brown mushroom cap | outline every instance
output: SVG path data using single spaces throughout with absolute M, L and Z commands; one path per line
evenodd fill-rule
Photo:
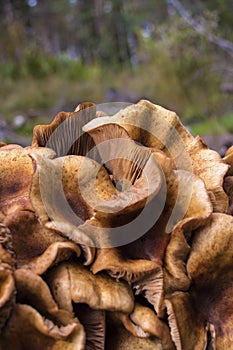
M 154 350 L 163 350 L 162 344 L 159 339 L 155 337 L 151 338 L 141 338 L 133 336 L 130 332 L 125 329 L 120 320 L 116 317 L 114 313 L 107 313 L 107 324 L 106 339 L 105 350 L 123 350 L 127 349 Z
M 227 151 L 224 158 L 223 159 L 224 162 L 228 165 L 229 165 L 229 169 L 227 175 L 233 175 L 233 146 L 231 146 Z
M 152 310 L 147 307 L 141 305 L 136 302 L 133 312 L 129 315 L 128 315 L 122 313 L 118 313 L 114 314 L 121 320 L 127 330 L 131 332 L 134 336 L 142 338 L 147 338 L 153 336 L 157 337 L 161 341 L 164 350 L 170 350 L 175 349 L 174 345 L 171 339 L 168 325 L 164 322 L 160 320 Z
M 226 212 L 228 204 L 227 197 L 222 188 L 223 180 L 228 168 L 217 152 L 208 149 L 199 136 L 194 138 L 181 123 L 178 117 L 175 113 L 153 104 L 148 101 L 143 100 L 134 105 L 131 105 L 121 110 L 112 117 L 104 117 L 95 119 L 90 122 L 84 128 L 85 132 L 90 128 L 94 129 L 102 120 L 102 124 L 115 123 L 126 129 L 130 137 L 143 145 L 157 150 L 161 150 L 171 157 L 179 170 L 185 170 L 192 171 L 204 181 L 212 201 L 215 211 Z
M 226 165 L 217 152 L 207 149 L 209 148 L 205 145 L 200 137 L 196 137 L 188 146 L 188 150 L 192 163 L 194 173 L 198 175 L 204 182 L 208 192 L 210 193 L 210 198 L 213 205 L 214 211 L 219 212 L 226 212 L 228 207 L 228 200 L 226 194 L 223 189 L 223 183 L 224 177 L 228 170 L 228 165 Z
M 15 252 L 17 261 L 17 267 L 26 266 L 36 258 L 45 252 L 48 247 L 52 244 L 58 242 L 63 242 L 67 240 L 53 230 L 48 229 L 40 224 L 36 217 L 34 213 L 29 211 L 18 211 L 6 218 L 5 222 L 6 226 L 10 229 L 12 237 L 12 242 L 13 248 Z
M 197 314 L 192 300 L 188 294 L 183 292 L 178 292 L 165 299 L 165 304 L 167 309 L 168 319 L 169 326 L 171 330 L 171 336 L 174 343 L 175 343 L 176 349 L 181 350 L 205 349 L 207 342 L 207 331 L 205 325 L 205 321 L 201 319 L 200 315 Z
M 31 158 L 26 151 L 20 148 L 9 150 L 4 150 L 5 146 L 0 149 L 0 162 L 1 166 L 0 179 L 0 194 L 1 200 L 0 205 L 0 209 L 5 215 L 9 215 L 17 210 L 27 210 L 32 211 L 33 209 L 31 204 L 29 195 L 30 193 L 30 188 L 32 179 L 35 169 L 33 162 Z
M 2 349 L 8 349 L 21 350 L 29 347 L 37 350 L 46 349 L 44 350 L 57 349 L 77 350 L 77 348 L 81 350 L 85 350 L 85 334 L 82 325 L 77 320 L 70 324 L 58 326 L 48 319 L 40 315 L 35 309 L 28 305 L 22 304 L 16 304 L 14 308 L 10 319 L 0 339 L 0 345 Z
M 15 287 L 13 275 L 13 271 L 15 267 L 15 262 L 14 253 L 12 249 L 12 246 L 10 230 L 0 221 L 0 287 L 0 334 L 1 330 L 7 321 L 10 315 L 13 306 L 15 301 Z M 3 216 L 0 211 L 0 217 Z
M 224 180 L 224 186 L 223 184 L 224 189 L 228 196 L 229 204 L 228 211 L 227 209 L 227 214 L 232 215 L 233 215 L 233 177 L 232 175 L 230 176 L 226 176 Z
M 118 311 L 125 313 L 129 313 L 133 310 L 134 304 L 133 296 L 129 286 L 125 283 L 121 282 L 117 282 L 104 274 L 94 275 L 80 264 L 76 263 L 63 263 L 53 269 L 46 275 L 46 280 L 58 305 L 62 309 L 75 314 L 83 325 L 86 333 L 86 348 L 91 349 L 103 349 L 105 341 L 105 310 Z
M 97 255 L 95 260 L 91 268 L 92 272 L 95 274 L 103 270 L 107 271 L 109 275 L 117 279 L 121 278 L 129 282 L 134 282 L 141 278 L 145 275 L 153 271 L 158 268 L 158 264 L 159 263 L 144 259 L 124 259 L 118 250 L 114 248 L 101 248 L 97 250 Z
M 78 346 L 84 350 L 85 334 L 82 325 L 74 318 L 72 314 L 65 310 L 60 310 L 55 302 L 47 285 L 42 278 L 38 276 L 30 270 L 17 269 L 14 274 L 17 292 L 16 304 L 13 309 L 11 317 L 7 325 L 4 329 L 0 342 L 0 346 L 8 345 L 8 348 L 19 349 L 30 346 L 36 349 L 42 348 L 49 349 L 53 346 L 56 347 L 67 345 L 69 349 L 74 349 Z
M 206 225 L 197 229 L 191 241 L 191 248 L 187 263 L 187 272 L 191 279 L 192 283 L 189 290 L 186 292 L 175 293 L 165 298 L 165 303 L 169 317 L 169 323 L 172 329 L 172 338 L 178 348 L 183 349 L 203 348 L 207 341 L 207 333 L 211 340 L 211 347 L 218 349 L 230 349 L 233 341 L 232 332 L 232 294 L 233 280 L 232 265 L 233 243 L 232 239 L 233 222 L 233 218 L 227 214 L 214 213 Z
M 132 311 L 134 306 L 133 294 L 129 286 L 124 282 L 117 282 L 106 275 L 102 274 L 95 275 L 86 268 L 79 264 L 71 263 L 62 263 L 48 274 L 47 280 L 53 293 L 55 299 L 62 308 L 69 310 L 72 308 L 72 302 L 77 304 L 82 303 L 88 304 L 90 308 L 98 310 L 120 311 L 128 313 Z M 66 299 L 64 296 L 66 294 Z

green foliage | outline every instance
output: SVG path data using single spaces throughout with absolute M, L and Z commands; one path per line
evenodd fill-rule
M 138 0 L 134 2 L 101 0 L 102 1 L 80 0 L 73 4 L 66 0 L 54 0 L 47 2 L 38 2 L 37 7 L 27 10 L 27 17 L 22 10 L 20 16 L 15 14 L 16 19 L 12 26 L 6 17 L 4 30 L 7 35 L 0 38 L 1 51 L 0 56 L 0 78 L 2 82 L 0 86 L 0 96 L 1 112 L 9 118 L 16 113 L 35 110 L 48 114 L 51 119 L 54 110 L 61 110 L 64 106 L 68 109 L 74 108 L 76 102 L 90 100 L 100 103 L 105 101 L 107 88 L 112 87 L 117 89 L 121 95 L 129 96 L 135 100 L 144 97 L 175 111 L 180 115 L 184 122 L 201 135 L 210 129 L 214 132 L 232 131 L 232 105 L 231 96 L 220 92 L 221 83 L 232 80 L 232 63 L 225 53 L 220 51 L 203 36 L 201 36 L 180 17 L 169 13 L 166 1 L 160 0 L 155 2 Z M 194 17 L 200 15 L 209 31 L 231 38 L 233 33 L 226 28 L 233 13 L 227 10 L 230 0 L 225 0 L 221 2 L 208 0 L 198 2 L 200 6 L 186 4 L 187 8 Z M 149 30 L 146 35 L 145 30 L 149 25 Z M 30 25 L 28 31 L 27 20 Z M 33 33 L 30 37 L 27 33 Z
M 198 135 L 203 135 L 207 134 L 220 135 L 224 133 L 233 133 L 233 113 L 229 113 L 220 118 L 213 118 L 213 117 L 197 123 L 190 126 L 190 128 L 193 134 Z
M 55 73 L 58 69 L 58 62 L 56 58 L 50 55 L 47 55 L 41 51 L 40 50 L 36 51 L 31 49 L 26 49 L 25 54 L 21 64 L 21 69 L 22 75 L 31 76 L 34 78 L 43 78 L 47 76 L 52 73 Z

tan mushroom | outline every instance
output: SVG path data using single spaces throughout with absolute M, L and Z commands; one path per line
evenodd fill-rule
M 207 225 L 196 230 L 195 234 L 192 240 L 191 248 L 187 263 L 187 271 L 192 281 L 190 288 L 186 293 L 182 292 L 174 294 L 166 298 L 165 302 L 169 317 L 168 319 L 171 329 L 173 341 L 175 342 L 177 349 L 202 349 L 206 346 L 215 349 L 231 349 L 233 342 L 232 325 L 233 321 L 232 296 L 233 277 L 232 268 L 233 240 L 232 242 L 233 218 L 228 215 L 215 213 Z
M 177 169 L 190 171 L 191 169 L 204 181 L 210 196 L 215 211 L 226 212 L 228 203 L 226 195 L 222 189 L 223 180 L 228 168 L 216 151 L 209 150 L 200 137 L 194 138 L 181 123 L 177 115 L 173 112 L 145 100 L 141 100 L 137 104 L 131 105 L 121 110 L 112 117 L 105 117 L 94 119 L 89 123 L 89 127 L 95 128 L 100 122 L 101 118 L 102 124 L 115 123 L 125 128 L 132 139 L 143 145 L 157 150 L 161 150 L 174 160 L 174 165 Z
M 55 299 L 60 306 L 65 309 L 70 310 L 72 309 L 72 303 L 84 303 L 93 309 L 107 310 L 112 311 L 121 311 L 129 314 L 133 309 L 134 305 L 133 295 L 129 286 L 124 282 L 117 282 L 106 275 L 102 274 L 95 275 L 86 268 L 79 264 L 69 263 L 62 263 L 48 274 L 47 281 L 53 293 Z M 65 299 L 66 289 L 68 293 Z M 65 284 L 67 288 L 63 288 Z
M 228 175 L 233 175 L 233 146 L 231 146 L 226 152 L 225 157 L 223 159 L 224 162 L 229 165 L 229 168 L 227 176 Z
M 11 317 L 4 329 L 0 341 L 1 348 L 22 349 L 26 347 L 37 349 L 46 349 L 57 348 L 67 346 L 68 349 L 84 349 L 85 339 L 85 334 L 82 326 L 79 322 L 72 314 L 65 310 L 60 310 L 53 299 L 48 287 L 41 277 L 28 270 L 21 269 L 17 269 L 14 274 L 17 292 L 16 299 L 16 303 L 12 311 Z
M 74 350 L 78 349 L 83 350 L 85 349 L 85 335 L 82 326 L 76 321 L 70 324 L 58 326 L 52 321 L 40 315 L 40 313 L 30 306 L 25 304 L 17 304 L 14 308 L 9 322 L 0 340 L 0 345 L 3 350 L 9 348 L 17 350 L 21 350 L 27 348 L 30 344 L 30 347 L 36 350 L 46 349 L 44 350 L 57 349 L 63 349 Z
M 0 331 L 0 348 L 9 347 L 20 350 L 32 345 L 36 349 L 121 349 L 130 348 L 157 349 L 202 350 L 206 348 L 230 349 L 233 341 L 231 329 L 232 320 L 232 216 L 213 212 L 226 212 L 232 215 L 232 149 L 222 159 L 216 152 L 209 150 L 200 137 L 194 138 L 184 127 L 176 114 L 142 99 L 137 104 L 126 107 L 111 117 L 97 111 L 93 103 L 80 104 L 72 113 L 60 112 L 49 126 L 36 126 L 34 130 L 32 146 L 24 148 L 17 145 L 0 144 L 0 223 Z
M 136 303 L 133 312 L 129 315 L 122 313 L 117 313 L 115 314 L 121 321 L 124 324 L 125 328 L 135 336 L 141 338 L 148 338 L 154 336 L 160 340 L 162 344 L 163 350 L 170 350 L 175 349 L 174 344 L 171 339 L 169 328 L 167 324 L 158 318 L 154 312 L 149 308 Z
M 85 126 L 84 130 L 92 136 L 96 143 L 101 157 L 111 173 L 115 182 L 127 180 L 134 186 L 140 181 L 146 168 L 142 162 L 138 162 L 137 157 L 132 157 L 134 151 L 136 155 L 149 154 L 162 168 L 166 181 L 167 198 L 160 217 L 155 219 L 149 230 L 141 237 L 121 247 L 109 249 L 99 249 L 92 268 L 94 273 L 104 270 L 117 279 L 123 278 L 133 283 L 137 294 L 144 293 L 157 312 L 161 313 L 162 300 L 164 288 L 167 292 L 170 288 L 187 288 L 191 284 L 183 265 L 189 251 L 186 240 L 181 233 L 182 249 L 177 251 L 176 245 L 170 244 L 168 254 L 165 253 L 170 239 L 168 232 L 168 225 L 175 228 L 176 232 L 184 230 L 187 237 L 191 235 L 191 231 L 199 226 L 204 224 L 213 211 L 212 206 L 203 181 L 191 173 L 181 170 L 174 170 L 171 161 L 159 151 L 152 152 L 148 149 L 137 145 L 129 139 L 127 132 L 119 125 L 110 123 L 108 116 L 94 120 Z M 177 208 L 173 223 L 170 218 L 175 204 Z M 128 163 L 129 154 L 137 165 L 131 166 Z M 162 267 L 166 255 L 167 259 L 164 273 Z M 123 218 L 118 214 L 118 225 Z M 109 146 L 105 146 L 105 142 L 110 140 Z M 149 169 L 154 169 L 152 161 Z M 179 190 L 179 182 L 184 186 Z M 180 190 L 180 199 L 176 198 Z M 124 144 L 127 139 L 128 149 Z M 122 188 L 123 195 L 126 189 Z M 191 192 L 186 192 L 189 187 Z M 177 238 L 179 233 L 175 233 Z M 165 277 L 165 286 L 163 285 Z
M 0 147 L 0 161 L 1 165 L 0 180 L 0 194 L 1 200 L 0 205 L 0 209 L 5 215 L 9 215 L 17 210 L 25 210 L 32 211 L 33 209 L 30 200 L 30 188 L 32 177 L 35 171 L 35 167 L 31 158 L 28 153 L 21 148 L 5 149 L 5 147 Z
M 9 317 L 13 307 L 15 300 L 15 286 L 14 282 L 13 273 L 15 266 L 14 251 L 13 253 L 12 246 L 10 230 L 1 222 L 3 216 L 0 211 L 0 287 L 0 334 L 3 327 L 7 321 Z
M 130 332 L 126 330 L 121 321 L 116 317 L 114 313 L 107 313 L 107 322 L 106 339 L 105 350 L 121 350 L 130 349 L 153 350 L 163 350 L 161 342 L 158 338 L 154 337 L 145 338 L 141 338 L 133 336 Z
M 105 310 L 118 311 L 126 313 L 130 313 L 133 309 L 134 305 L 134 301 L 132 292 L 129 286 L 125 283 L 121 282 L 117 282 L 105 275 L 93 275 L 88 269 L 77 263 L 63 263 L 49 272 L 46 277 L 46 280 L 58 305 L 62 309 L 75 314 L 83 325 L 86 333 L 86 348 L 91 349 L 104 349 L 106 328 L 105 321 Z

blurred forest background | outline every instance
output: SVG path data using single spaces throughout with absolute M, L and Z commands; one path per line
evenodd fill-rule
M 72 111 L 78 103 L 85 101 L 100 103 L 112 101 L 126 101 L 135 102 L 143 97 L 175 111 L 194 134 L 216 134 L 233 133 L 233 0 L 227 0 L 48 0 L 0 0 L 0 138 L 10 142 L 13 135 L 17 134 L 23 143 L 25 137 L 31 134 L 33 126 L 38 123 L 49 123 L 60 110 Z

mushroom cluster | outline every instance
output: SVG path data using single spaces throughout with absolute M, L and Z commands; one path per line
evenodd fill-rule
M 229 149 L 223 159 L 217 152 L 209 149 L 200 137 L 193 137 L 182 124 L 176 114 L 144 99 L 135 104 L 129 105 L 111 114 L 90 103 L 80 104 L 74 112 L 60 112 L 49 125 L 39 125 L 34 128 L 32 146 L 24 148 L 18 145 L 0 145 L 0 349 L 23 350 L 27 349 L 42 350 L 122 349 L 189 350 L 233 350 L 233 148 Z

